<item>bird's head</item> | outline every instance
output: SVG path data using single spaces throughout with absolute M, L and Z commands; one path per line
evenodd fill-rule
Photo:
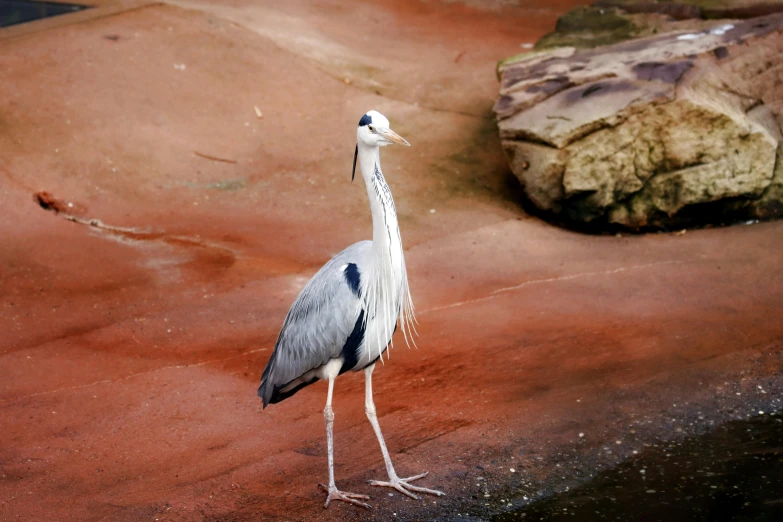
M 357 133 L 357 141 L 369 147 L 384 146 L 394 143 L 408 146 L 410 145 L 406 140 L 390 129 L 388 119 L 377 111 L 371 110 L 362 116 L 359 122 Z
M 394 143 L 409 146 L 411 146 L 406 140 L 390 129 L 388 120 L 384 115 L 372 109 L 362 116 L 359 122 L 357 130 L 357 144 L 355 152 L 353 167 L 352 180 L 354 179 L 359 144 L 369 147 L 376 147 L 389 145 Z

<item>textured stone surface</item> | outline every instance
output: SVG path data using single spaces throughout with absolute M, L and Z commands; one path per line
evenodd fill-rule
M 636 229 L 701 224 L 751 218 L 769 218 L 781 215 L 780 183 L 781 111 L 783 104 L 783 14 L 738 21 L 718 22 L 700 32 L 675 32 L 588 50 L 563 48 L 502 63 L 500 96 L 495 106 L 501 135 L 512 169 L 537 207 L 580 221 L 599 221 Z

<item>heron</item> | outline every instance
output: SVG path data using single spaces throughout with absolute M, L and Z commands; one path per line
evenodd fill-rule
M 369 508 L 369 496 L 337 490 L 334 476 L 332 396 L 336 377 L 348 371 L 363 371 L 365 379 L 365 412 L 378 440 L 388 476 L 388 481 L 368 481 L 369 485 L 390 487 L 416 500 L 416 492 L 442 496 L 443 492 L 410 484 L 426 476 L 427 472 L 401 479 L 395 471 L 378 422 L 372 389 L 372 374 L 378 359 L 382 361 L 398 324 L 407 343 L 415 332 L 413 303 L 410 295 L 398 219 L 391 191 L 381 171 L 379 148 L 390 144 L 411 145 L 390 128 L 388 118 L 371 109 L 359 121 L 351 181 L 355 178 L 357 159 L 369 199 L 373 228 L 372 239 L 353 244 L 333 257 L 309 281 L 298 295 L 285 318 L 272 354 L 263 372 L 258 392 L 265 408 L 290 397 L 305 387 L 319 380 L 328 381 L 326 404 L 324 410 L 328 459 L 328 485 L 318 484 L 327 494 L 325 509 L 334 499 Z

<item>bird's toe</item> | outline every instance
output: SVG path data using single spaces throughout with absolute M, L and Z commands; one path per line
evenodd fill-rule
M 395 477 L 388 481 L 389 482 L 372 480 L 368 481 L 368 484 L 372 486 L 390 487 L 397 490 L 411 498 L 418 500 L 420 498 L 412 492 L 424 493 L 439 496 L 443 496 L 446 494 L 440 491 L 422 487 L 415 486 L 409 483 L 410 482 L 424 477 L 429 473 L 425 472 L 425 473 L 402 479 Z
M 330 488 L 323 484 L 319 484 L 320 487 L 327 492 L 327 498 L 323 508 L 327 508 L 332 500 L 339 500 L 369 509 L 372 509 L 371 505 L 356 499 L 369 500 L 370 496 L 340 491 L 335 488 Z
M 428 471 L 423 472 L 423 473 L 409 477 L 400 479 L 401 481 L 405 482 L 409 482 L 417 480 L 425 477 L 428 475 Z

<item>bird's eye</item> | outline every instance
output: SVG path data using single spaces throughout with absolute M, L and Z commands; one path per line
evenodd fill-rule
M 370 125 L 369 127 L 368 125 L 368 129 L 372 132 L 374 133 L 375 131 L 374 127 Z

